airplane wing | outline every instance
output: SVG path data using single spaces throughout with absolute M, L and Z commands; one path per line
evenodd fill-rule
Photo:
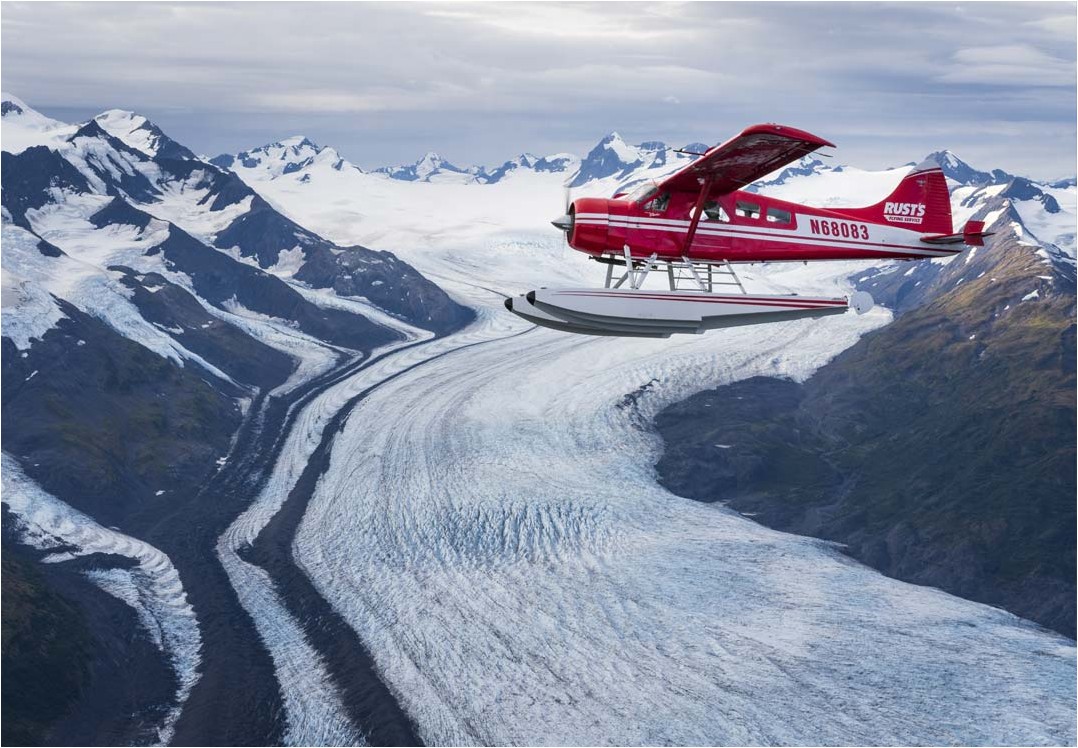
M 697 191 L 708 179 L 712 180 L 709 195 L 723 194 L 742 188 L 763 176 L 824 146 L 833 146 L 833 144 L 807 132 L 775 124 L 763 124 L 749 127 L 730 140 L 709 150 L 700 158 L 661 182 L 658 187 L 664 191 Z

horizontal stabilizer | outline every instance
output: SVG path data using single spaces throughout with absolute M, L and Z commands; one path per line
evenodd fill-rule
M 984 232 L 984 221 L 968 221 L 961 234 L 930 235 L 923 236 L 919 239 L 924 243 L 945 245 L 948 244 L 964 244 L 977 247 L 984 245 L 984 238 L 995 232 Z

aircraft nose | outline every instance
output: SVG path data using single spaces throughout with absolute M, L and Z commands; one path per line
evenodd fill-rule
M 572 215 L 566 214 L 551 222 L 553 226 L 563 231 L 568 231 L 572 228 L 573 220 Z

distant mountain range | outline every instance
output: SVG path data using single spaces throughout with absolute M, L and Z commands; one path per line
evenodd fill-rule
M 413 164 L 381 167 L 370 172 L 401 181 L 415 182 L 496 184 L 508 175 L 519 170 L 526 171 L 563 173 L 571 177 L 568 184 L 574 187 L 611 177 L 640 178 L 642 172 L 667 171 L 695 158 L 657 141 L 646 142 L 635 146 L 627 144 L 617 132 L 606 135 L 584 158 L 565 153 L 540 156 L 524 153 L 495 167 L 476 166 L 458 167 L 434 152 L 427 152 Z M 340 158 L 332 148 L 318 146 L 304 136 L 296 136 L 237 154 L 223 154 L 210 159 L 211 163 L 243 173 L 255 170 L 271 177 L 299 172 L 315 165 L 315 160 L 332 164 L 336 169 L 349 168 L 362 172 L 360 168 Z M 703 153 L 709 146 L 694 142 L 682 149 L 690 153 Z

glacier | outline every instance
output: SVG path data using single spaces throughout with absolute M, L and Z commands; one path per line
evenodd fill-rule
M 751 330 L 677 347 L 580 340 L 538 330 L 443 357 L 381 386 L 358 406 L 335 441 L 331 467 L 319 484 L 295 542 L 298 559 L 324 595 L 359 632 L 429 744 L 1052 743 L 1074 733 L 1073 643 L 1000 611 L 882 577 L 821 542 L 771 531 L 720 507 L 702 506 L 658 488 L 651 467 L 660 446 L 641 426 L 658 408 L 700 386 L 760 374 L 802 377 L 879 320 L 841 325 L 791 324 L 767 334 Z M 375 431 L 362 426 L 376 415 L 393 426 Z M 623 394 L 643 387 L 643 394 L 627 408 Z

